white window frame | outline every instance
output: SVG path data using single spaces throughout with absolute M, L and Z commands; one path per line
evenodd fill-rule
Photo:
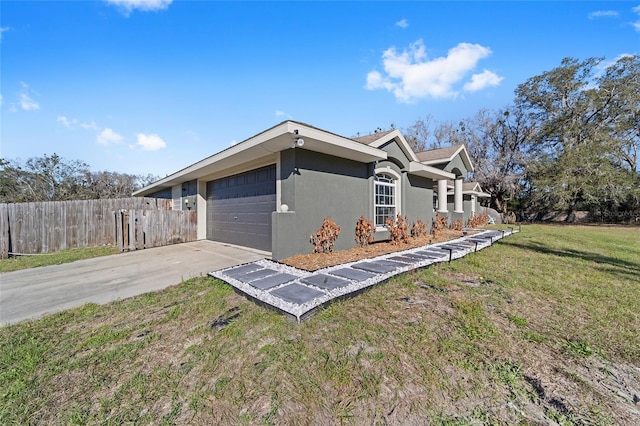
M 394 220 L 400 212 L 400 175 L 387 166 L 386 168 L 376 169 L 374 177 L 373 193 L 374 223 L 377 230 L 387 230 L 386 224 L 378 222 L 378 208 L 393 207 L 394 212 L 390 217 Z M 378 189 L 379 185 L 391 189 L 392 204 L 378 203 Z M 378 180 L 378 176 L 387 178 L 387 182 Z

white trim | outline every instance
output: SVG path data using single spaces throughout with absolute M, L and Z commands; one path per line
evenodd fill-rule
M 397 139 L 399 146 L 403 152 L 411 162 L 418 162 L 419 160 L 400 131 L 397 128 L 370 143 L 367 145 L 377 148 L 394 139 Z
M 424 177 L 429 178 L 433 180 L 448 179 L 455 179 L 455 174 L 441 170 L 431 166 L 429 166 L 419 162 L 415 162 L 411 161 L 409 165 L 408 173 L 411 174 Z
M 281 154 L 279 151 L 276 155 L 276 211 L 281 212 L 282 199 L 281 180 Z
M 448 163 L 452 161 L 458 154 L 463 153 L 465 154 L 460 156 L 468 171 L 470 172 L 474 171 L 474 167 L 472 163 L 468 152 L 465 145 L 461 144 L 459 148 L 450 156 L 447 158 L 442 158 L 430 160 L 422 161 L 421 163 L 426 165 L 430 165 Z
M 377 231 L 382 231 L 388 229 L 383 225 L 379 225 L 377 222 L 376 206 L 384 206 L 376 204 L 376 189 L 377 185 L 385 185 L 393 187 L 393 206 L 395 211 L 393 217 L 395 218 L 399 214 L 401 214 L 401 186 L 402 176 L 390 167 L 387 166 L 383 167 L 379 167 L 374 169 L 373 196 L 373 207 L 374 225 Z M 388 175 L 394 180 L 393 184 L 387 184 L 383 182 L 379 182 L 375 179 L 377 175 Z
M 237 168 L 265 157 L 273 158 L 273 154 L 292 148 L 294 137 L 305 139 L 304 147 L 293 149 L 305 149 L 366 163 L 387 159 L 387 153 L 377 148 L 359 143 L 351 139 L 336 135 L 304 124 L 291 121 L 286 121 L 246 140 L 191 165 L 151 184 L 133 193 L 134 196 L 143 196 L 168 187 L 190 180 L 209 177 L 220 174 L 220 177 L 237 173 Z

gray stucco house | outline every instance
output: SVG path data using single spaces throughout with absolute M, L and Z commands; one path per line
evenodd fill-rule
M 464 224 L 477 209 L 478 198 L 487 196 L 477 183 L 464 181 L 473 166 L 466 148 L 462 145 L 415 153 L 399 130 L 392 130 L 355 138 L 347 138 L 300 122 L 285 121 L 225 150 L 204 159 L 137 191 L 134 195 L 173 199 L 173 208 L 197 210 L 199 239 L 208 239 L 270 251 L 274 260 L 313 251 L 308 237 L 317 230 L 327 215 L 343 228 L 335 250 L 353 248 L 356 222 L 361 215 L 376 222 L 376 241 L 387 239 L 389 234 L 384 226 L 385 219 L 401 214 L 412 224 L 418 219 L 429 224 L 437 212 L 448 217 L 450 222 L 460 218 Z

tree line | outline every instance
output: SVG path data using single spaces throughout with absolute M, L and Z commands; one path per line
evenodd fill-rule
M 55 154 L 29 158 L 24 162 L 0 158 L 0 203 L 77 200 L 90 199 L 123 198 L 131 196 L 132 192 L 156 180 L 157 176 L 149 175 L 136 175 L 105 171 L 93 172 L 87 164 L 78 160 L 67 160 Z
M 640 210 L 640 182 L 639 163 L 640 141 L 640 55 L 622 57 L 607 66 L 602 58 L 590 58 L 582 61 L 572 58 L 565 58 L 558 67 L 531 78 L 516 87 L 513 103 L 499 110 L 482 110 L 456 124 L 449 122 L 435 122 L 430 115 L 420 119 L 404 130 L 408 141 L 417 151 L 465 142 L 476 165 L 472 178 L 490 195 L 489 206 L 501 212 L 514 211 L 545 212 L 559 210 L 568 212 L 567 219 L 571 221 L 576 210 L 585 210 L 598 213 Z

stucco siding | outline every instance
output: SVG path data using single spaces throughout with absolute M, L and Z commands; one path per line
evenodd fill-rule
M 295 254 L 312 252 L 313 246 L 308 239 L 321 225 L 327 215 L 343 229 L 336 243 L 336 250 L 347 249 L 354 246 L 353 235 L 356 221 L 360 215 L 368 215 L 371 196 L 369 189 L 369 177 L 372 172 L 370 165 L 301 149 L 293 149 L 282 153 L 281 158 L 281 202 L 288 205 L 289 212 L 275 212 L 272 218 L 273 228 L 272 255 L 274 259 L 281 259 Z
M 452 159 L 453 160 L 447 164 L 443 170 L 449 172 L 453 172 L 454 168 L 460 170 L 462 178 L 466 178 L 467 177 L 468 171 L 461 157 L 459 155 Z
M 425 223 L 430 224 L 434 215 L 433 202 L 433 182 L 429 179 L 417 176 L 407 175 L 403 175 L 403 188 L 404 210 L 402 214 L 408 218 L 410 228 L 419 219 Z

